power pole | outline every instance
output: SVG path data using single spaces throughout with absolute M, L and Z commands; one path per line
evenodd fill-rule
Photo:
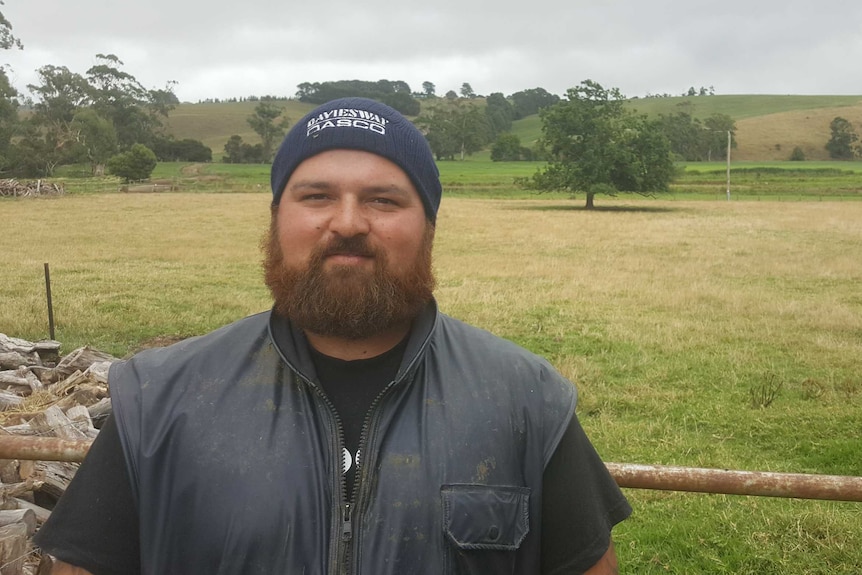
M 727 201 L 730 201 L 731 197 L 730 186 L 730 174 L 731 152 L 731 131 L 727 130 L 727 155 L 726 153 L 727 160 L 727 192 L 726 190 L 727 197 Z

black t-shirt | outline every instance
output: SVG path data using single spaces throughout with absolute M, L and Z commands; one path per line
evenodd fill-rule
M 36 535 L 35 542 L 44 551 L 68 563 L 85 569 L 96 575 L 127 575 L 140 573 L 140 559 L 138 514 L 134 502 L 115 420 L 111 416 L 103 427 L 63 498 L 59 501 L 50 518 Z M 557 575 L 581 573 L 594 564 L 609 546 L 611 528 L 630 514 L 631 509 L 581 428 L 578 418 L 574 416 L 543 475 L 542 534 L 542 574 Z M 311 352 L 322 387 L 339 414 L 345 438 L 345 469 L 348 488 L 352 491 L 353 469 L 357 450 L 365 417 L 375 398 L 396 374 L 406 342 L 380 356 L 366 360 L 344 361 Z
M 381 355 L 372 358 L 348 361 L 324 355 L 309 346 L 311 357 L 317 372 L 319 383 L 338 414 L 342 430 L 345 450 L 343 471 L 346 482 L 348 500 L 352 496 L 357 467 L 361 464 L 361 455 L 359 451 L 363 427 L 370 408 L 376 398 L 395 377 L 407 344 L 407 339 L 403 339 L 397 346 Z

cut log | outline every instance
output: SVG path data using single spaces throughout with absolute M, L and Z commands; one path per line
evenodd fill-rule
M 33 511 L 36 517 L 37 525 L 41 525 L 50 518 L 51 511 L 33 503 L 20 498 L 16 498 L 13 500 L 19 509 L 28 509 Z
M 3 567 L 2 571 L 3 575 L 23 575 L 23 570 L 29 544 L 28 541 L 27 526 L 23 524 L 19 523 L 18 524 L 8 525 L 0 527 L 0 563 Z
M 94 427 L 87 407 L 80 405 L 75 405 L 67 410 L 65 414 L 66 416 L 74 426 L 88 438 L 93 439 L 98 435 L 98 430 Z
M 112 412 L 112 405 L 110 397 L 105 397 L 94 404 L 89 406 L 88 409 L 93 424 L 97 429 L 101 429 L 103 422 Z
M 60 360 L 59 351 L 61 346 L 60 342 L 49 340 L 34 343 L 34 349 L 40 358 L 43 364 L 55 364 Z
M 42 436 L 53 436 L 65 439 L 85 439 L 88 437 L 86 433 L 78 429 L 74 422 L 69 419 L 59 406 L 53 405 L 46 409 L 43 413 L 37 415 L 30 421 L 30 425 L 39 431 Z
M 35 532 L 36 526 L 36 513 L 31 509 L 16 509 L 14 510 L 4 510 L 0 511 L 0 527 L 16 523 L 23 523 L 27 528 L 27 535 L 30 536 Z
M 76 406 L 86 406 L 96 404 L 100 399 L 105 397 L 106 390 L 90 385 L 85 385 L 76 389 L 68 395 L 56 403 L 55 405 L 64 410 L 67 410 Z
M 36 475 L 42 482 L 41 486 L 37 490 L 50 496 L 56 502 L 63 494 L 74 476 L 78 466 L 77 464 L 58 462 L 47 462 L 39 461 L 35 463 Z
M 83 371 L 87 370 L 93 363 L 100 362 L 111 362 L 118 361 L 118 359 L 106 353 L 94 349 L 87 346 L 75 350 L 60 360 L 55 369 L 59 371 L 71 374 L 78 370 Z
M 22 397 L 14 393 L 4 390 L 0 390 L 0 411 L 19 407 L 23 401 Z
M 39 378 L 34 375 L 27 366 L 21 366 L 14 370 L 0 371 L 0 386 L 13 391 L 25 394 L 35 391 L 39 391 L 43 389 L 43 385 Z
M 27 353 L 22 353 L 14 351 L 0 351 L 0 369 L 6 370 L 11 369 L 16 369 L 21 366 L 37 366 L 42 364 L 38 356 L 35 352 Z

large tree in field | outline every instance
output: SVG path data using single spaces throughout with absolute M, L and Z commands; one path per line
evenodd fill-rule
M 250 126 L 261 138 L 263 154 L 263 161 L 267 162 L 271 161 L 274 155 L 274 148 L 276 141 L 281 139 L 285 134 L 290 122 L 289 118 L 283 117 L 277 123 L 276 121 L 282 114 L 284 108 L 268 102 L 261 102 L 256 106 L 252 115 L 247 118 L 247 121 Z
M 846 119 L 842 117 L 835 117 L 830 124 L 831 137 L 825 146 L 832 159 L 846 160 L 853 159 L 859 151 L 859 147 L 855 142 L 859 139 L 851 123 Z
M 577 87 L 568 90 L 567 99 L 541 111 L 543 143 L 552 157 L 546 168 L 536 173 L 530 183 L 539 190 L 561 190 L 586 193 L 586 208 L 594 208 L 594 196 L 598 193 L 632 192 L 647 195 L 667 190 L 674 170 L 668 143 L 656 124 L 624 107 L 624 98 L 616 88 L 606 89 L 594 81 L 586 80 Z

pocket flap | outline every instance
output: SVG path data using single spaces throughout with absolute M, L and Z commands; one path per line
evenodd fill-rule
M 443 502 L 443 515 L 444 529 L 449 538 L 461 549 L 513 550 L 518 548 L 529 531 L 529 503 L 530 489 L 526 487 L 484 485 L 444 485 L 441 490 Z

